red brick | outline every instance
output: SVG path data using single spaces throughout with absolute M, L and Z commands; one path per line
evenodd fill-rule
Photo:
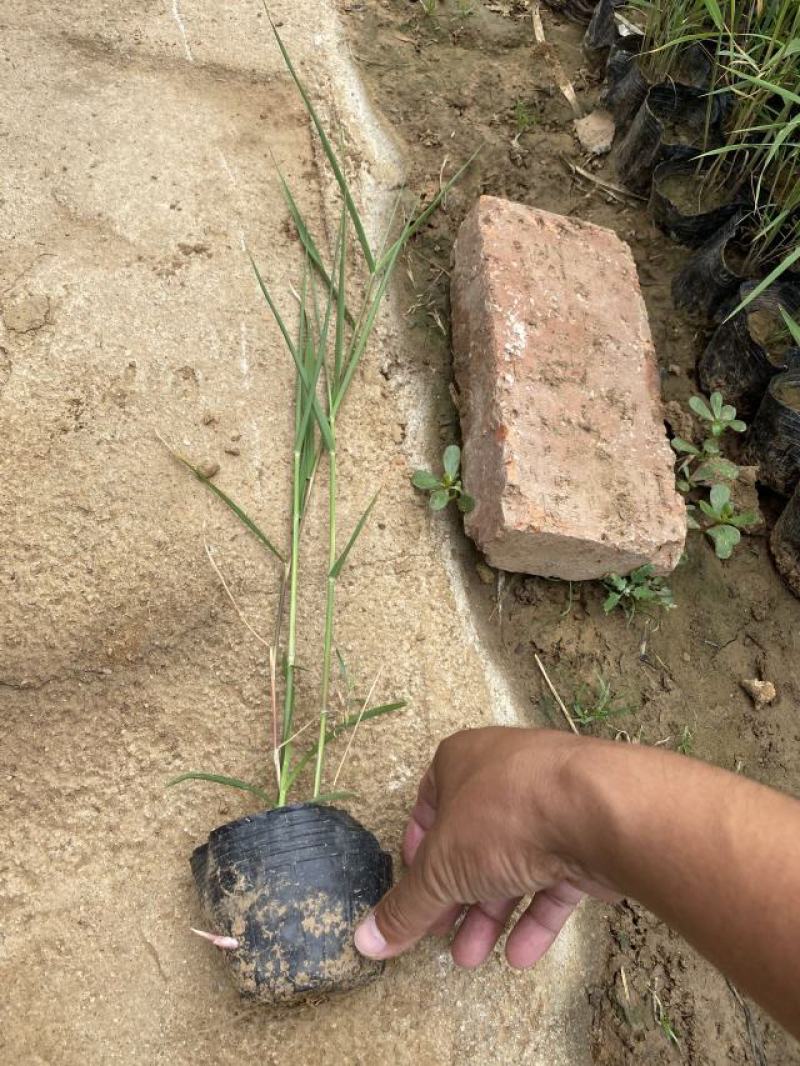
M 629 247 L 608 229 L 496 198 L 482 197 L 461 227 L 456 245 L 452 290 L 454 362 L 461 399 L 464 485 L 478 503 L 466 520 L 467 531 L 495 566 L 507 570 L 580 580 L 627 572 L 649 562 L 662 574 L 674 569 L 682 553 L 686 530 L 684 502 L 675 489 L 673 456 L 665 435 L 656 360 L 636 270 Z

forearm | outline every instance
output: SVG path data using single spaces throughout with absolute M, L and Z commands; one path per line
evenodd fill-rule
M 797 1036 L 800 1031 L 800 802 L 699 761 L 650 748 L 598 742 L 577 746 L 565 763 L 567 807 L 564 840 L 569 856 L 591 877 L 637 899 L 679 932 L 744 990 L 760 1002 Z

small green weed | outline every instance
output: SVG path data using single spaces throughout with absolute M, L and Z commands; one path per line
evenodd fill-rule
M 432 17 L 436 12 L 437 4 L 437 0 L 418 0 L 426 17 Z
M 626 576 L 609 574 L 602 582 L 608 592 L 603 604 L 604 613 L 608 614 L 617 607 L 621 607 L 630 623 L 638 606 L 642 604 L 647 604 L 667 610 L 675 606 L 671 590 L 664 582 L 663 578 L 654 575 L 654 565 L 645 564 Z
M 679 753 L 688 756 L 692 754 L 694 749 L 694 735 L 688 725 L 685 725 L 682 731 L 681 736 L 676 749 Z
M 429 494 L 429 507 L 436 512 L 443 509 L 454 499 L 460 511 L 467 513 L 475 507 L 475 501 L 471 496 L 464 492 L 460 477 L 461 450 L 457 445 L 450 445 L 444 451 L 442 460 L 444 473 L 438 478 L 427 470 L 416 470 L 411 479 L 413 486 Z
M 735 506 L 731 500 L 731 491 L 727 485 L 715 484 L 710 489 L 709 500 L 700 500 L 697 505 L 706 522 L 700 521 L 695 517 L 696 509 L 694 505 L 687 506 L 687 522 L 690 529 L 702 530 L 713 543 L 716 555 L 721 560 L 729 559 L 741 538 L 740 529 L 756 522 L 759 518 L 754 512 L 748 511 L 737 514 Z
M 475 10 L 471 0 L 457 0 L 457 14 L 459 18 L 466 18 L 472 15 Z
M 580 726 L 585 728 L 595 724 L 603 724 L 611 718 L 632 713 L 633 709 L 629 705 L 620 704 L 614 696 L 610 684 L 598 673 L 597 685 L 593 692 L 587 685 L 574 697 L 572 707 L 573 720 Z
M 736 410 L 733 406 L 724 404 L 722 394 L 714 391 L 707 402 L 702 396 L 693 396 L 689 401 L 689 408 L 705 424 L 709 434 L 699 446 L 679 437 L 673 438 L 671 445 L 678 454 L 684 456 L 678 468 L 677 486 L 680 491 L 686 493 L 697 487 L 719 480 L 736 480 L 740 468 L 720 454 L 719 438 L 728 430 L 740 433 L 746 430 L 746 423 L 736 417 Z
M 534 111 L 521 99 L 516 101 L 514 108 L 514 120 L 517 133 L 514 138 L 516 144 L 522 135 L 535 127 L 538 122 L 538 118 Z

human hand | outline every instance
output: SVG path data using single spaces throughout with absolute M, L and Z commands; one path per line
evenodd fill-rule
M 612 886 L 598 882 L 569 853 L 567 826 L 573 806 L 564 775 L 575 751 L 590 742 L 552 731 L 493 727 L 459 732 L 443 741 L 421 783 L 404 835 L 403 856 L 409 870 L 357 929 L 354 942 L 359 951 L 372 958 L 390 958 L 405 952 L 426 934 L 447 935 L 466 911 L 450 947 L 456 964 L 471 968 L 479 965 L 489 956 L 521 898 L 533 894 L 533 900 L 516 922 L 505 943 L 506 958 L 515 969 L 533 966 L 549 948 L 573 910 L 587 893 L 608 900 L 618 898 Z

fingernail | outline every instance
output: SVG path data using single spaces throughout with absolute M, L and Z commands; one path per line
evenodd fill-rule
M 370 913 L 356 929 L 354 937 L 355 946 L 360 953 L 370 958 L 382 958 L 388 944 L 378 928 L 374 913 Z

